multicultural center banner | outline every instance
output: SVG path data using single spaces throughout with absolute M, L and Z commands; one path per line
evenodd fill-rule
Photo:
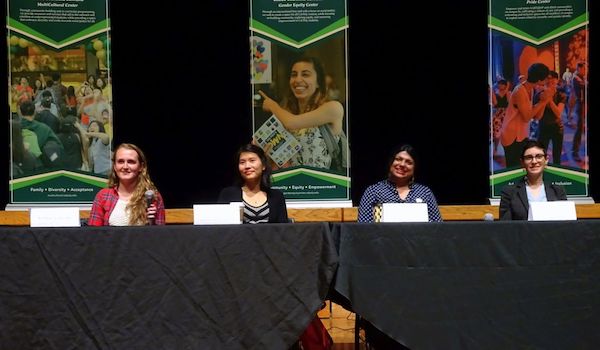
M 589 158 L 587 152 L 588 137 L 587 133 L 588 55 L 589 50 L 588 31 L 588 4 L 586 0 L 491 0 L 488 23 L 489 31 L 489 75 L 488 86 L 490 97 L 490 181 L 491 199 L 498 199 L 503 187 L 524 175 L 519 156 L 525 139 L 536 139 L 547 147 L 548 165 L 543 179 L 564 186 L 570 198 L 588 197 L 589 178 L 588 173 Z M 510 97 L 528 81 L 527 102 Z M 541 63 L 549 69 L 548 76 L 538 77 Z M 547 97 L 549 102 L 544 106 L 540 105 L 538 113 L 527 113 L 535 110 L 538 103 Z
M 11 131 L 10 144 L 11 156 L 9 205 L 22 206 L 40 204 L 91 203 L 98 190 L 106 186 L 110 167 L 113 113 L 112 106 L 112 84 L 110 70 L 110 27 L 107 0 L 51 0 L 47 1 L 7 0 L 8 83 L 10 87 L 8 96 L 10 108 L 8 117 Z
M 253 94 L 253 140 L 270 155 L 274 169 L 274 187 L 282 191 L 287 199 L 293 201 L 350 201 L 350 162 L 348 133 L 347 54 L 347 34 L 348 22 L 346 0 L 250 0 L 250 7 L 250 64 L 251 70 L 250 75 Z

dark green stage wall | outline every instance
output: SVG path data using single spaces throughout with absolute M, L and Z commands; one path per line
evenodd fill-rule
M 411 143 L 421 152 L 417 180 L 431 187 L 441 204 L 486 204 L 489 193 L 488 175 L 487 26 L 487 2 L 418 2 L 349 0 L 349 67 L 350 119 L 352 198 L 356 206 L 364 189 L 385 176 L 388 150 L 398 143 Z M 193 203 L 214 202 L 221 187 L 230 183 L 236 170 L 232 157 L 236 149 L 251 138 L 248 23 L 249 16 L 247 2 L 208 0 L 192 11 L 190 1 L 174 0 L 160 5 L 142 6 L 135 2 L 113 1 L 111 5 L 113 61 L 114 142 L 134 142 L 147 152 L 152 176 L 164 196 L 167 207 L 190 207 Z M 590 70 L 589 140 L 594 140 L 597 122 L 595 91 L 594 3 L 590 1 Z M 0 164 L 6 164 L 0 176 L 0 205 L 3 209 L 8 199 L 8 126 L 6 122 L 0 125 L 5 147 L 0 154 Z M 593 161 L 590 165 L 591 196 L 600 201 L 598 181 Z M 589 144 L 590 159 L 594 159 L 599 142 Z M 6 58 L 6 45 L 2 45 L 0 57 Z M 7 96 L 5 82 L 2 86 L 2 96 Z

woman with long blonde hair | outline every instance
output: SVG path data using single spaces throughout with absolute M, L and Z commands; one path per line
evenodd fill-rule
M 112 164 L 112 171 L 109 178 L 108 188 L 102 189 L 96 196 L 90 214 L 88 222 L 89 226 L 138 226 L 150 224 L 163 225 L 165 221 L 165 212 L 164 203 L 148 172 L 146 157 L 140 148 L 133 144 L 123 143 L 117 147 L 114 153 Z

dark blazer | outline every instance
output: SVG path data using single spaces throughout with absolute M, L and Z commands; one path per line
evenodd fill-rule
M 528 216 L 529 204 L 526 191 L 525 179 L 521 179 L 513 185 L 508 185 L 504 187 L 501 194 L 500 210 L 500 220 L 527 220 Z M 567 200 L 566 192 L 562 186 L 552 184 L 548 182 L 544 182 L 544 184 L 546 195 L 548 201 Z
M 269 207 L 269 223 L 288 223 L 288 218 L 285 200 L 282 192 L 276 189 L 270 189 L 266 191 L 267 196 L 267 200 Z M 243 202 L 242 195 L 242 189 L 238 186 L 230 186 L 221 190 L 218 199 L 218 203 Z

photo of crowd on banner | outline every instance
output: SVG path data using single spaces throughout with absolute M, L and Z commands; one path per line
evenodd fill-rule
M 251 41 L 252 59 L 252 79 L 254 91 L 254 104 L 255 127 L 254 142 L 264 148 L 273 162 L 273 170 L 295 167 L 310 167 L 346 175 L 348 168 L 348 146 L 346 134 L 345 92 L 336 83 L 335 76 L 345 78 L 345 57 L 327 45 L 337 46 L 331 43 L 342 38 L 335 38 L 324 44 L 314 46 L 304 51 L 290 50 L 261 37 L 252 37 Z M 280 122 L 285 130 L 276 130 Z
M 587 28 L 537 47 L 525 45 L 522 41 L 505 36 L 501 33 L 495 33 L 492 42 L 491 72 L 492 80 L 489 91 L 491 109 L 490 122 L 491 141 L 490 145 L 493 158 L 492 171 L 519 168 L 519 154 L 523 143 L 529 140 L 536 140 L 545 146 L 549 157 L 549 165 L 580 170 L 588 170 L 586 119 L 587 106 L 586 101 L 587 89 L 588 51 Z
M 7 40 L 9 44 L 9 71 L 11 84 L 9 89 L 11 140 L 12 179 L 57 170 L 68 170 L 94 174 L 95 176 L 106 177 L 110 168 L 113 112 L 112 105 L 112 83 L 108 68 L 110 64 L 107 53 L 110 38 L 105 34 L 57 51 L 44 45 L 11 33 Z

